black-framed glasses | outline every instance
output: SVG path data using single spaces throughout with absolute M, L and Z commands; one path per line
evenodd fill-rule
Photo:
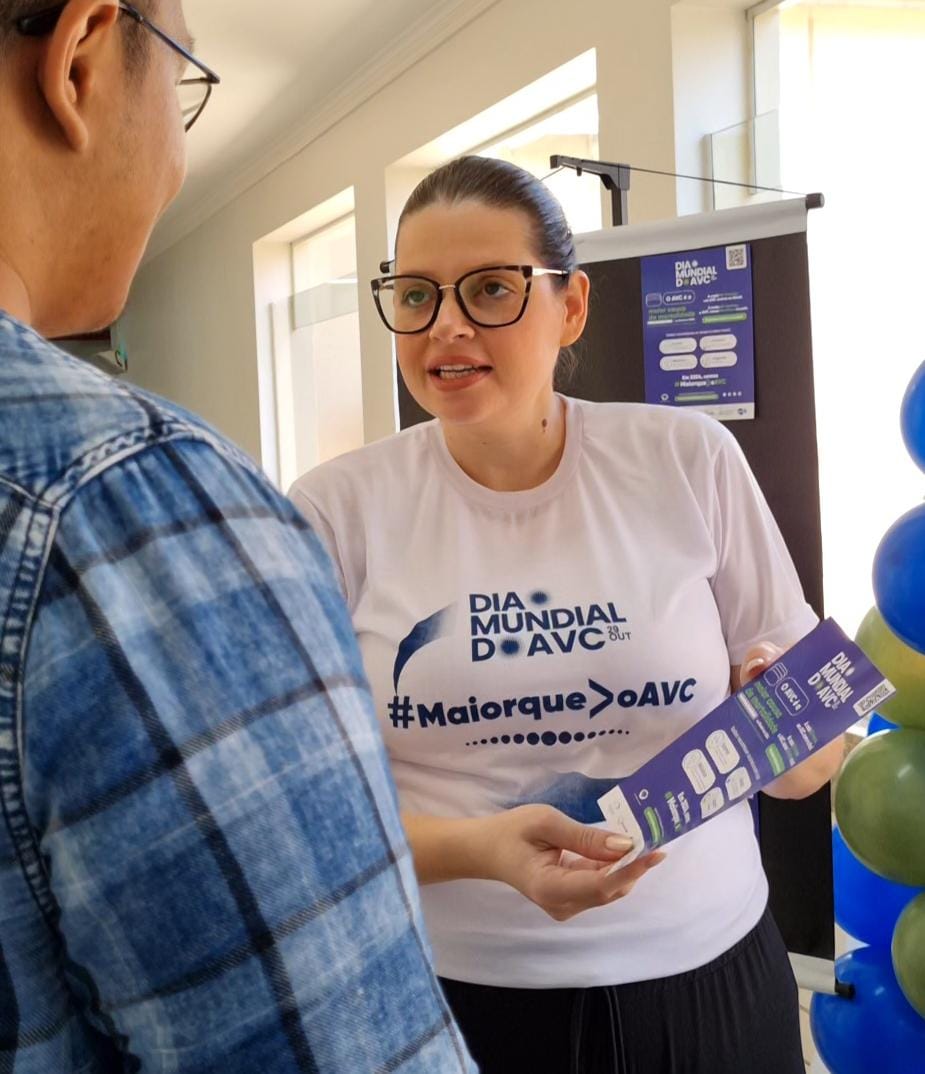
M 460 308 L 469 321 L 480 327 L 492 328 L 509 326 L 518 322 L 526 311 L 534 279 L 543 276 L 569 277 L 571 273 L 567 270 L 525 265 L 503 265 L 471 270 L 452 283 L 442 284 L 428 277 L 402 274 L 381 277 L 370 281 L 379 316 L 389 330 L 397 334 L 413 334 L 427 331 L 437 319 L 446 291 L 454 291 Z
M 148 19 L 130 3 L 120 2 L 117 6 L 121 12 L 152 33 L 202 73 L 199 77 L 182 79 L 177 84 L 178 93 L 185 130 L 189 131 L 201 115 L 211 95 L 213 87 L 221 82 L 220 77 L 174 38 Z M 24 36 L 41 37 L 51 33 L 68 3 L 64 2 L 34 14 L 21 17 L 15 21 L 16 30 Z

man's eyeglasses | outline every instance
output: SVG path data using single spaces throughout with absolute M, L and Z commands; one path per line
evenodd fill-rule
M 211 95 L 213 87 L 220 83 L 220 77 L 176 40 L 148 19 L 130 3 L 120 2 L 118 6 L 121 12 L 152 33 L 202 73 L 200 77 L 182 79 L 177 85 L 185 129 L 189 131 L 202 113 Z M 19 18 L 15 23 L 16 28 L 23 36 L 40 37 L 51 33 L 66 6 L 65 2 L 37 13 Z
M 396 334 L 413 334 L 426 331 L 436 322 L 446 290 L 453 291 L 464 315 L 475 325 L 488 328 L 509 326 L 518 322 L 526 311 L 534 279 L 541 276 L 569 277 L 571 273 L 567 270 L 524 265 L 506 265 L 479 269 L 466 273 L 452 284 L 442 284 L 428 277 L 409 275 L 391 275 L 372 280 L 371 285 L 377 309 L 386 327 Z

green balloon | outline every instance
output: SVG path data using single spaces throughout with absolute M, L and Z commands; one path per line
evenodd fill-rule
M 905 909 L 898 922 L 892 939 L 892 959 L 898 982 L 911 1005 L 925 1018 L 925 892 L 915 898 Z
M 877 609 L 873 608 L 867 614 L 861 624 L 856 637 L 857 644 L 890 681 L 897 690 L 896 695 L 878 707 L 878 712 L 889 720 L 907 727 L 925 730 L 925 655 L 906 645 L 890 630 Z
M 850 753 L 838 779 L 835 797 L 835 812 L 842 836 L 855 856 L 876 873 L 893 881 L 916 887 L 925 887 L 925 735 L 925 731 L 901 728 L 868 737 Z

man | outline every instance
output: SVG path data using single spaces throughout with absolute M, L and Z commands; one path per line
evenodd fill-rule
M 44 339 L 108 324 L 119 312 L 154 222 L 179 189 L 184 171 L 184 120 L 195 119 L 217 77 L 193 59 L 179 0 L 132 5 L 111 0 L 71 0 L 49 10 L 33 0 L 0 0 L 0 892 L 0 1074 L 100 1074 L 118 1071 L 273 1074 L 277 1072 L 464 1072 L 473 1068 L 430 968 L 410 861 L 352 634 L 325 559 L 313 534 L 246 458 L 195 418 L 69 359 Z M 177 83 L 190 76 L 203 97 L 181 116 Z

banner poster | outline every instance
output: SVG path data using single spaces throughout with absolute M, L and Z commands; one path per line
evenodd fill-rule
M 642 278 L 646 402 L 701 410 L 722 421 L 747 420 L 756 417 L 755 394 L 753 296 L 750 244 L 742 243 L 692 251 L 642 257 Z

